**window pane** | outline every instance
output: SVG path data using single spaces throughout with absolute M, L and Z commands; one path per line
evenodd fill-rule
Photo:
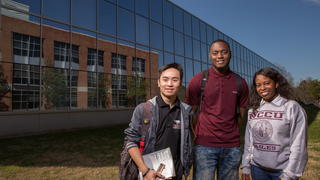
M 150 59 L 151 57 L 151 63 L 155 63 L 157 60 L 158 64 L 157 70 L 164 65 L 163 58 L 163 52 L 158 50 L 152 49 L 151 50 L 151 54 Z
M 44 8 L 43 12 L 44 16 L 45 16 L 56 19 L 66 22 L 69 22 L 70 20 L 70 1 L 68 0 L 54 0 L 56 1 L 48 0 L 44 0 L 43 3 L 43 8 Z M 57 13 L 57 8 L 59 11 L 59 13 Z
M 144 16 L 148 17 L 149 11 L 149 0 L 136 0 L 135 3 L 135 7 L 136 13 L 140 14 Z
M 118 0 L 119 7 L 120 5 L 122 7 L 133 11 L 134 9 L 134 0 Z
M 118 8 L 118 35 L 122 38 L 132 41 L 134 41 L 134 29 L 135 31 L 134 24 L 134 18 L 133 13 L 130 12 L 124 9 L 120 8 Z
M 207 45 L 203 43 L 201 43 L 201 61 L 205 63 L 207 63 L 208 58 Z
M 150 0 L 150 17 L 151 19 L 160 23 L 162 23 L 162 2 L 164 1 L 160 0 Z
M 197 40 L 193 40 L 193 58 L 198 59 L 196 60 L 200 60 L 201 59 L 200 54 L 201 50 L 200 52 L 200 42 Z
M 200 40 L 200 36 L 199 25 L 199 20 L 197 18 L 193 17 L 192 18 L 192 27 L 193 37 L 199 40 Z
M 174 7 L 174 29 L 180 32 L 183 32 L 183 12 L 180 8 L 176 7 Z
M 207 42 L 206 39 L 206 24 L 202 22 L 200 22 L 200 31 L 201 41 L 205 43 Z
M 175 32 L 175 38 L 174 36 L 175 44 L 175 53 L 180 55 L 184 55 L 184 44 L 183 35 L 181 33 Z
M 98 20 L 99 32 L 100 32 L 113 35 L 115 36 L 116 34 L 116 6 L 103 0 L 99 0 L 99 13 Z
M 193 76 L 193 61 L 189 59 L 186 59 L 185 62 L 186 68 L 185 73 L 186 71 L 186 82 L 189 83 Z
M 173 6 L 170 2 L 165 0 L 165 1 L 162 2 L 164 3 L 163 10 L 164 18 L 163 22 L 165 26 L 166 25 L 172 28 L 173 28 Z
M 214 28 L 213 35 L 214 39 L 212 40 L 217 40 L 218 38 L 218 31 L 215 29 Z
M 180 64 L 183 69 L 184 74 L 182 78 L 182 81 L 185 82 L 185 69 L 184 58 L 180 56 L 175 56 L 175 62 L 179 64 Z
M 210 45 L 213 41 L 213 29 L 209 26 L 207 26 L 207 44 L 209 44 Z
M 72 23 L 75 25 L 83 27 L 94 30 L 96 30 L 96 1 L 78 0 L 76 1 L 72 1 Z
M 192 39 L 190 37 L 186 36 L 185 37 L 185 56 L 191 58 L 193 57 L 193 52 L 192 43 Z
M 10 1 L 5 2 L 1 2 L 11 7 L 14 7 L 20 10 L 22 10 L 29 13 L 29 12 L 37 14 L 40 14 L 41 7 L 41 3 L 40 0 L 13 0 L 16 2 L 20 3 L 19 5 L 15 3 L 13 4 L 10 3 Z
M 149 45 L 149 21 L 146 19 L 138 15 L 136 15 L 136 42 L 141 43 L 145 45 Z
M 194 75 L 200 72 L 201 72 L 201 63 L 197 61 L 194 61 Z
M 174 56 L 172 54 L 168 53 L 164 53 L 164 64 L 169 64 L 174 62 Z
M 185 12 L 184 13 L 184 33 L 190 36 L 192 36 L 192 32 L 191 19 L 191 15 L 189 13 Z
M 150 42 L 152 47 L 160 49 L 163 49 L 163 43 L 162 26 L 160 24 L 152 22 L 151 20 L 150 22 Z
M 164 49 L 167 51 L 173 52 L 173 30 L 169 28 L 165 27 L 164 28 Z

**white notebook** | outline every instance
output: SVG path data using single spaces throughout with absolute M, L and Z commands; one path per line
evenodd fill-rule
M 152 153 L 147 154 L 142 156 L 145 163 L 150 169 L 153 169 L 157 171 L 160 168 L 162 170 L 161 174 L 166 178 L 175 177 L 175 170 L 172 156 L 170 148 L 166 148 Z M 139 172 L 139 176 L 140 180 L 142 180 L 142 174 L 143 173 Z

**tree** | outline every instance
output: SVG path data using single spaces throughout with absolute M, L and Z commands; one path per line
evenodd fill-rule
M 0 64 L 0 111 L 8 111 L 9 107 L 8 105 L 7 105 L 3 102 L 2 101 L 3 98 L 7 98 L 6 94 L 10 92 L 10 88 L 8 83 L 4 75 L 3 71 L 2 64 Z
M 302 80 L 299 84 L 296 89 L 296 93 L 298 97 L 298 101 L 299 100 L 307 104 L 313 103 L 319 106 L 320 104 L 320 81 L 315 79 L 309 78 L 305 79 L 307 80 Z
M 42 84 L 43 82 L 42 91 L 42 96 L 45 98 L 46 102 L 44 105 L 45 109 L 49 109 L 53 107 L 57 107 L 59 104 L 62 98 L 66 98 L 65 97 L 68 93 L 67 79 L 66 79 L 65 75 L 60 69 L 44 67 L 42 73 Z
M 149 88 L 149 84 L 145 78 L 144 77 L 134 76 L 129 76 L 127 80 L 127 94 L 129 106 L 134 106 L 146 100 L 146 98 L 147 92 Z
M 112 92 L 111 88 L 112 84 L 112 79 L 111 74 L 99 73 L 98 89 L 99 95 L 99 104 L 102 104 L 102 107 L 107 107 L 111 106 L 111 96 Z

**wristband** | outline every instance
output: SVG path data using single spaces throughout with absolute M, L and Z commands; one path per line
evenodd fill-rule
M 148 168 L 147 171 L 142 174 L 143 177 L 145 177 L 148 173 L 150 170 L 150 168 Z

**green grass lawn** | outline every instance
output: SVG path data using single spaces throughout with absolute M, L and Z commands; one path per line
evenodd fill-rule
M 0 139 L 0 179 L 79 179 L 117 179 L 119 155 L 123 142 L 123 131 L 128 125 L 119 125 L 115 126 L 94 129 L 85 129 L 66 132 L 60 132 L 34 136 L 5 139 Z M 309 155 L 309 161 L 304 175 L 302 179 L 307 180 L 318 180 L 320 176 L 320 116 L 319 109 L 312 106 L 305 106 L 309 119 L 309 143 L 308 147 Z

